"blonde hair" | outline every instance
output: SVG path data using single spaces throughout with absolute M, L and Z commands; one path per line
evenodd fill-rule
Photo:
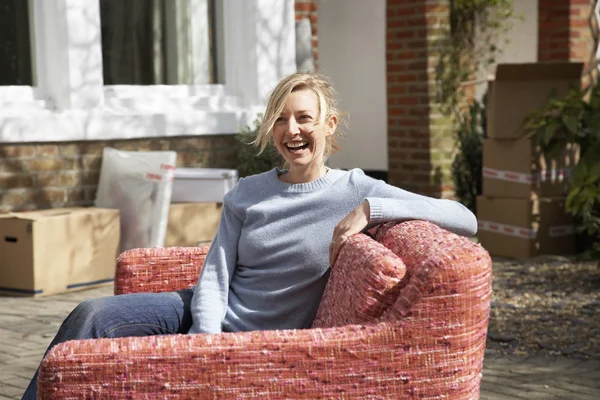
M 338 138 L 341 134 L 338 126 L 343 123 L 341 114 L 336 105 L 336 94 L 329 80 L 324 76 L 315 72 L 298 72 L 288 76 L 281 80 L 269 96 L 263 120 L 256 139 L 253 144 L 260 148 L 260 153 L 266 149 L 270 141 L 273 139 L 272 130 L 276 120 L 280 115 L 290 94 L 293 92 L 304 90 L 310 90 L 315 94 L 318 100 L 319 110 L 319 116 L 315 128 L 322 126 L 327 123 L 332 116 L 337 117 L 338 123 L 333 134 L 326 137 L 326 142 L 324 154 L 326 156 L 333 154 L 339 150 Z

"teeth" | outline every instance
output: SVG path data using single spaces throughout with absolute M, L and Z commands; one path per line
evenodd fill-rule
M 292 148 L 298 148 L 303 146 L 307 144 L 307 142 L 290 142 L 292 143 L 287 143 L 287 147 Z

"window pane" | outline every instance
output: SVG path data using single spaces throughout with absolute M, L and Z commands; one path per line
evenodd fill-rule
M 213 0 L 100 0 L 104 84 L 109 85 L 123 84 L 136 85 L 181 84 L 193 84 L 214 83 L 213 46 L 211 45 L 213 24 Z
M 0 85 L 32 85 L 31 50 L 29 24 L 29 8 L 27 0 L 0 0 Z

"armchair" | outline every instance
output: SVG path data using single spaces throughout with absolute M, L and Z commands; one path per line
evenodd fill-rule
M 425 221 L 382 224 L 368 234 L 356 234 L 345 243 L 332 272 L 312 329 L 229 333 L 210 335 L 175 335 L 70 341 L 55 346 L 44 359 L 39 373 L 39 396 L 43 399 L 84 398 L 237 398 L 260 399 L 299 398 L 385 398 L 478 399 L 491 298 L 491 258 L 481 246 Z M 197 277 L 206 253 L 206 248 L 132 249 L 118 257 L 114 294 L 136 291 L 172 290 L 191 286 Z

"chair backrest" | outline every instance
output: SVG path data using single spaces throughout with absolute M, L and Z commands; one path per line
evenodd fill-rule
M 466 238 L 456 235 L 425 221 L 408 221 L 401 223 L 390 223 L 381 225 L 375 230 L 373 239 L 365 235 L 354 235 L 344 247 L 333 269 L 318 312 L 312 327 L 326 327 L 346 325 L 397 321 L 406 327 L 412 326 L 421 333 L 433 324 L 449 328 L 455 326 L 475 328 L 480 333 L 487 328 L 491 295 L 491 259 L 485 249 Z M 444 329 L 446 337 L 449 331 Z

